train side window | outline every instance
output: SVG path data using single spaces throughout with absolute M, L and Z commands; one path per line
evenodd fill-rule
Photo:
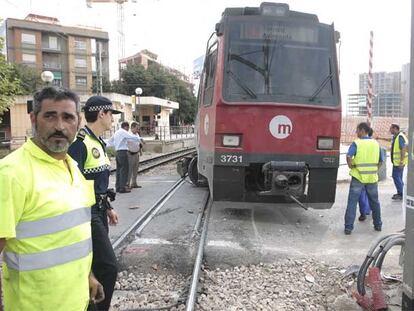
M 204 77 L 203 85 L 204 83 L 203 102 L 203 106 L 208 106 L 212 104 L 213 95 L 214 91 L 214 84 L 216 71 L 217 61 L 217 41 L 209 48 L 209 53 L 207 57 L 205 63 Z

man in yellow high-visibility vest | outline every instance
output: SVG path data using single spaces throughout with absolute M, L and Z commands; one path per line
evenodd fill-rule
M 67 155 L 67 151 L 76 134 L 80 121 L 79 111 L 80 105 L 78 96 L 70 90 L 48 87 L 35 94 L 33 110 L 30 115 L 31 121 L 35 131 L 34 137 L 26 142 L 23 146 L 0 161 L 0 252 L 3 251 L 3 271 L 2 280 L 4 299 L 4 310 L 11 311 L 41 310 L 46 311 L 85 311 L 90 300 L 95 301 L 102 300 L 104 295 L 102 287 L 91 273 L 92 250 L 91 231 L 91 207 L 95 202 L 93 184 L 85 179 L 79 170 L 74 160 Z M 0 310 L 2 305 L 0 296 Z
M 405 165 L 408 163 L 408 140 L 404 133 L 400 131 L 400 128 L 398 124 L 392 124 L 390 127 L 390 132 L 393 136 L 391 147 L 391 159 L 393 166 L 392 176 L 397 192 L 392 198 L 394 200 L 402 200 L 404 183 L 403 182 L 403 174 Z
M 351 234 L 354 227 L 354 223 L 356 215 L 356 207 L 362 191 L 365 189 L 368 197 L 369 203 L 372 213 L 374 229 L 381 232 L 382 228 L 380 205 L 378 197 L 378 169 L 381 165 L 384 157 L 377 141 L 368 135 L 370 128 L 368 124 L 364 122 L 358 125 L 356 131 L 358 138 L 351 145 L 347 154 L 347 163 L 352 177 L 349 191 L 347 207 L 345 215 L 345 228 L 344 233 L 347 235 Z

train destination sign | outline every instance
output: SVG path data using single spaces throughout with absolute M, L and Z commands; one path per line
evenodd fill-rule
M 292 26 L 282 23 L 256 24 L 258 23 L 240 23 L 240 39 L 245 39 L 249 40 L 256 39 L 265 39 L 287 41 L 306 43 L 318 43 L 318 29 L 315 27 L 297 26 L 299 25 Z

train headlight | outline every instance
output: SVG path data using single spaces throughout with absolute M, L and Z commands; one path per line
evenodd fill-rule
M 334 149 L 334 138 L 324 137 L 318 137 L 317 148 L 320 150 L 330 150 Z
M 240 144 L 240 136 L 236 135 L 223 135 L 223 139 L 222 142 L 223 146 L 230 147 L 238 147 Z
M 273 3 L 265 2 L 260 5 L 261 14 L 263 15 L 270 16 L 276 16 L 280 17 L 287 16 L 289 11 L 289 7 L 287 4 L 277 3 Z

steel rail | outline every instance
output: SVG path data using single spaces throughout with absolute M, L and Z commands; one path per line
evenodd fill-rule
M 173 156 L 169 155 L 169 157 L 162 156 L 155 158 L 158 160 L 164 159 L 164 160 L 156 162 L 145 167 L 139 169 L 138 172 L 139 174 L 149 170 L 156 167 L 167 163 L 181 158 L 187 155 L 194 153 L 195 149 L 194 150 L 188 151 L 180 151 L 182 152 L 176 154 Z M 144 163 L 145 164 L 154 162 L 156 160 L 150 159 L 150 161 Z M 140 162 L 140 167 L 143 163 L 141 162 Z
M 139 169 L 137 173 L 141 173 L 144 172 L 153 168 L 164 164 L 180 158 L 184 156 L 188 155 L 196 151 L 195 147 L 192 147 L 188 148 L 182 149 L 151 158 L 144 160 L 140 161 L 139 164 L 140 167 L 146 165 L 148 166 Z M 116 167 L 115 169 L 111 169 L 111 173 L 117 172 L 116 171 Z M 156 162 L 152 165 L 149 165 L 149 163 Z M 158 161 L 161 160 L 164 159 L 164 161 Z
M 176 181 L 173 186 L 164 193 L 160 199 L 159 199 L 149 208 L 128 228 L 117 238 L 112 242 L 112 246 L 114 250 L 117 250 L 131 233 L 135 230 L 140 230 L 139 234 L 145 226 L 151 221 L 159 210 L 171 197 L 178 189 L 182 185 L 184 184 L 185 176 Z
M 207 237 L 208 226 L 212 204 L 208 194 L 204 208 L 204 215 L 205 215 L 200 238 L 196 257 L 191 280 L 191 284 L 189 292 L 186 303 L 186 311 L 191 311 L 195 310 L 195 307 L 197 295 L 197 289 L 199 280 L 199 276 L 204 253 L 204 249 Z

